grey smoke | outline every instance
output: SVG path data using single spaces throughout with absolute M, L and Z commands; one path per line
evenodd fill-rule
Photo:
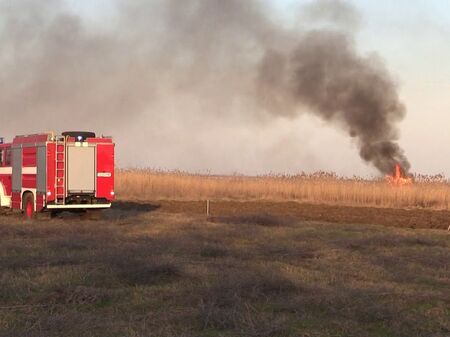
M 317 0 L 309 3 L 302 7 L 300 15 L 300 20 L 309 22 L 307 24 L 315 24 L 319 23 L 322 25 L 334 26 L 336 28 L 343 29 L 349 31 L 354 31 L 360 27 L 361 23 L 361 16 L 357 9 L 352 4 L 345 0 Z
M 301 28 L 285 28 L 266 2 L 255 0 L 156 0 L 116 1 L 117 15 L 100 24 L 88 22 L 71 11 L 59 0 L 0 0 L 0 122 L 3 129 L 12 130 L 24 125 L 32 131 L 73 128 L 98 129 L 119 135 L 118 143 L 130 142 L 130 130 L 138 134 L 160 133 L 175 120 L 186 125 L 185 138 L 195 138 L 197 121 L 205 119 L 228 120 L 257 125 L 279 117 L 294 118 L 303 113 L 311 113 L 345 130 L 357 143 L 362 159 L 372 164 L 383 173 L 391 171 L 397 161 L 409 170 L 409 164 L 398 144 L 397 124 L 404 117 L 405 109 L 398 98 L 396 85 L 379 57 L 359 55 L 351 31 L 357 28 L 361 19 L 356 11 L 347 1 L 333 0 L 315 1 L 303 8 L 299 17 Z M 317 21 L 327 24 L 317 27 Z

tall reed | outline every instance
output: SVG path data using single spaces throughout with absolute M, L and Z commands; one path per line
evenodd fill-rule
M 244 201 L 255 200 L 288 201 L 353 206 L 368 206 L 375 207 L 449 209 L 450 199 L 450 183 L 442 176 L 430 176 L 416 175 L 412 185 L 397 187 L 387 184 L 384 179 L 364 179 L 356 177 L 350 178 L 340 177 L 332 173 L 320 172 L 312 174 L 286 175 L 246 176 L 237 175 L 223 176 L 192 174 L 175 171 L 171 172 L 137 169 L 129 169 L 116 171 L 116 192 L 119 199 L 142 200 L 240 200 Z

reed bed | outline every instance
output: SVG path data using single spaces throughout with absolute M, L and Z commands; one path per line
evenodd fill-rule
M 229 200 L 248 201 L 253 200 L 276 201 L 293 201 L 311 203 L 350 206 L 382 207 L 391 208 L 423 208 L 445 210 L 449 209 L 450 191 L 450 185 L 443 175 L 432 176 L 415 175 L 413 184 L 406 186 L 391 186 L 383 179 L 365 179 L 358 177 L 340 177 L 333 173 L 319 172 L 312 174 L 285 175 L 245 176 L 238 175 L 226 176 L 195 174 L 175 171 L 171 172 L 137 169 L 125 169 L 116 171 L 116 191 L 119 198 L 125 200 L 207 200 Z

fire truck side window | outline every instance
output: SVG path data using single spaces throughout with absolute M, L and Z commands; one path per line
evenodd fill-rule
M 5 159 L 5 166 L 11 166 L 11 149 L 7 148 L 6 150 Z
M 4 166 L 4 149 L 0 149 L 0 166 Z

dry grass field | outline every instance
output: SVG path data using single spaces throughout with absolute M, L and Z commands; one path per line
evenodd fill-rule
M 390 185 L 383 179 L 366 180 L 359 178 L 342 178 L 333 174 L 319 173 L 308 175 L 304 174 L 293 176 L 263 176 L 259 177 L 199 175 L 176 172 L 162 172 L 147 170 L 119 170 L 116 177 L 117 185 L 116 191 L 119 198 L 133 200 L 203 200 L 207 199 L 216 200 L 234 200 L 243 201 L 256 200 L 279 201 L 294 201 L 306 203 L 352 206 L 395 208 L 419 208 L 443 210 L 448 210 L 450 205 L 450 183 L 442 176 L 415 176 L 413 184 L 407 186 L 395 187 Z
M 117 202 L 97 220 L 65 214 L 58 218 L 41 217 L 28 223 L 16 214 L 0 209 L 0 336 L 51 337 L 325 337 L 450 337 L 450 243 L 447 229 L 450 224 L 448 205 L 449 184 L 441 177 L 416 177 L 414 185 L 394 187 L 381 180 L 344 179 L 324 173 L 308 176 L 224 177 L 131 170 L 117 172 Z M 211 200 L 209 216 L 205 215 L 207 198 Z
M 116 337 L 228 337 L 367 336 L 406 337 L 421 336 L 450 337 L 450 244 L 447 232 L 440 230 L 417 230 L 352 223 L 331 224 L 326 222 L 308 221 L 287 215 L 241 214 L 225 215 L 225 211 L 209 217 L 186 212 L 166 212 L 163 205 L 119 202 L 114 209 L 105 213 L 102 220 L 82 220 L 75 216 L 26 222 L 8 213 L 0 217 L 0 336 L 61 337 L 97 336 Z

